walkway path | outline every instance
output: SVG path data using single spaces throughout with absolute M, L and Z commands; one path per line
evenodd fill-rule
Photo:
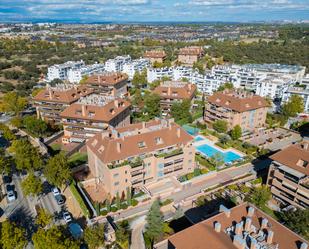
M 145 216 L 142 216 L 132 221 L 130 227 L 131 225 L 132 233 L 132 242 L 130 248 L 131 249 L 145 249 L 145 245 L 143 235 L 143 230 L 145 226 Z

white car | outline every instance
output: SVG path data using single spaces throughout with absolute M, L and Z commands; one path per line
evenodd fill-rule
M 58 188 L 56 187 L 52 189 L 52 191 L 54 195 L 55 196 L 60 195 L 60 192 Z
M 15 201 L 16 199 L 16 198 L 15 194 L 13 190 L 9 190 L 7 193 L 7 197 L 9 202 Z
M 65 211 L 67 212 L 63 212 L 63 218 L 66 223 L 68 223 L 72 221 L 72 218 L 69 212 Z

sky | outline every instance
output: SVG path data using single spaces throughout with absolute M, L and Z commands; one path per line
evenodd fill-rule
M 98 22 L 191 22 L 211 21 L 232 22 L 267 21 L 290 20 L 309 20 L 309 0 L 106 0 L 0 0 L 0 22 L 38 21 L 43 20 L 47 21 Z

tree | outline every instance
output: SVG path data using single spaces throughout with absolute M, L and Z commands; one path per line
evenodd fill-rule
M 15 153 L 14 157 L 16 165 L 17 170 L 37 170 L 41 168 L 42 166 L 42 162 L 38 149 L 32 146 L 32 144 L 27 140 L 24 139 L 20 140 L 14 140 L 10 148 L 8 149 L 12 152 Z
M 262 186 L 254 188 L 252 192 L 249 197 L 250 202 L 251 202 L 258 207 L 263 208 L 267 203 L 270 199 L 271 197 L 271 193 L 268 187 L 264 185 L 262 185 Z
M 68 161 L 66 157 L 63 153 L 60 153 L 50 158 L 48 161 L 44 170 L 44 174 L 49 182 L 54 185 L 60 187 L 64 184 L 69 180 L 71 179 L 71 172 Z
M 117 209 L 120 209 L 121 205 L 121 202 L 119 192 L 117 192 L 116 197 L 116 205 Z
M 127 204 L 129 206 L 131 206 L 132 199 L 131 188 L 129 187 L 128 186 L 126 190 L 127 194 L 126 192 Z
M 142 107 L 143 102 L 143 98 L 141 92 L 141 90 L 140 89 L 136 89 L 134 94 L 133 97 L 132 103 L 133 105 L 138 107 Z
M 231 140 L 229 136 L 228 135 L 224 135 L 220 137 L 220 140 L 219 138 L 220 143 L 225 144 L 226 144 Z
M 145 98 L 145 105 L 144 107 L 146 113 L 147 111 L 147 115 L 149 119 L 153 119 L 155 117 L 160 115 L 160 97 L 158 94 L 150 93 L 152 94 L 148 94 Z
M 196 61 L 198 62 L 194 62 L 193 67 L 193 68 L 198 70 L 200 74 L 203 74 L 204 72 L 204 63 L 201 61 Z
M 104 224 L 100 224 L 90 227 L 88 226 L 85 230 L 83 236 L 84 236 L 84 240 L 88 246 L 89 249 L 96 249 L 101 247 L 104 246 Z
M 6 156 L 5 151 L 3 148 L 0 148 L 0 174 L 4 172 L 7 174 L 9 174 L 11 171 L 11 164 L 12 166 L 11 158 L 8 156 Z
M 10 122 L 11 125 L 17 128 L 22 128 L 23 126 L 23 120 L 19 117 L 13 117 Z
M 43 190 L 43 186 L 41 181 L 40 178 L 35 176 L 33 172 L 32 172 L 24 179 L 21 184 L 22 188 L 23 191 L 26 196 L 31 195 L 36 195 L 40 194 Z
M 242 135 L 242 130 L 240 126 L 238 125 L 237 125 L 231 130 L 230 134 L 232 139 L 234 140 L 238 140 Z
M 21 97 L 15 92 L 7 92 L 3 97 L 1 102 L 0 109 L 5 112 L 12 112 L 16 115 L 17 115 L 26 107 L 27 103 L 27 102 L 26 98 Z
M 223 165 L 224 163 L 224 159 L 223 155 L 218 152 L 216 153 L 212 156 L 211 156 L 209 160 L 210 160 L 210 163 L 214 165 L 216 168 Z
M 160 210 L 160 202 L 158 199 L 154 201 L 147 215 L 146 220 L 147 221 L 145 233 L 146 235 L 150 240 L 151 244 L 151 248 L 153 248 L 154 242 L 158 239 L 163 235 L 163 231 L 164 223 L 163 215 Z
M 224 120 L 218 120 L 214 122 L 213 125 L 214 130 L 215 130 L 220 133 L 226 133 L 228 128 L 228 123 Z
M 287 211 L 280 213 L 280 218 L 284 223 L 284 225 L 302 236 L 307 240 L 309 240 L 309 208 L 305 208 L 307 209 L 298 209 L 294 211 Z
M 3 124 L 0 124 L 0 129 L 2 132 L 3 137 L 7 140 L 10 141 L 15 140 L 16 138 L 16 137 L 13 132 L 9 129 L 9 127 Z
M 129 248 L 129 239 L 130 235 L 129 224 L 127 220 L 124 220 L 117 224 L 116 235 L 116 241 L 119 246 L 121 246 L 121 248 Z
M 297 95 L 292 95 L 289 100 L 289 101 L 285 103 L 282 107 L 282 111 L 283 115 L 284 115 L 288 117 L 294 117 L 299 113 L 303 112 L 304 110 L 304 104 L 303 99 L 301 96 Z
M 35 223 L 41 227 L 41 228 L 45 228 L 46 226 L 50 224 L 53 218 L 53 216 L 46 210 L 42 208 L 41 207 L 38 211 Z
M 177 123 L 182 124 L 188 123 L 192 122 L 192 116 L 190 112 L 191 103 L 190 100 L 182 100 L 184 101 L 174 103 L 171 108 L 171 115 L 175 120 Z
M 39 228 L 35 234 L 33 234 L 32 239 L 34 246 L 35 249 L 76 249 L 80 248 L 80 245 L 75 241 L 67 236 L 65 232 L 63 227 L 58 226 L 58 227 L 54 226 L 46 230 L 42 228 Z
M 228 82 L 224 83 L 223 85 L 219 86 L 220 87 L 216 90 L 218 91 L 222 91 L 226 89 L 229 89 L 230 90 L 234 88 L 234 85 L 232 83 Z
M 140 88 L 147 83 L 147 72 L 148 71 L 144 70 L 141 72 L 135 72 L 134 77 L 133 75 L 132 83 L 135 88 Z
M 79 84 L 86 84 L 89 77 L 88 75 L 84 75 L 80 81 Z
M 29 132 L 35 136 L 43 136 L 46 132 L 48 128 L 47 124 L 42 120 L 40 119 L 38 119 L 34 116 L 25 116 L 23 120 L 23 125 L 26 129 Z
M 11 222 L 7 220 L 1 223 L 1 236 L 0 244 L 0 246 L 1 244 L 3 249 L 22 249 L 27 243 L 26 234 L 26 230 L 23 228 L 19 227 L 14 223 Z

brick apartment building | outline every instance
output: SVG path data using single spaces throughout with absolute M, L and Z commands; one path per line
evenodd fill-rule
M 301 208 L 309 208 L 309 142 L 301 142 L 301 143 L 290 146 L 282 150 L 271 156 L 272 161 L 273 160 L 269 169 L 267 184 L 271 187 L 271 191 L 274 198 L 285 204 L 293 205 L 293 206 Z
M 103 73 L 105 74 L 100 74 L 91 76 L 87 79 L 85 83 L 88 87 L 93 89 L 95 93 L 103 95 L 117 97 L 121 97 L 126 95 L 128 91 L 127 90 L 128 77 L 126 74 L 118 73 Z
M 140 189 L 146 184 L 159 181 L 159 180 L 169 176 L 179 176 L 193 171 L 195 166 L 195 149 L 192 143 L 194 138 L 188 134 L 179 126 L 171 120 L 152 120 L 154 121 L 132 124 L 122 128 L 110 129 L 101 133 L 96 135 L 87 141 L 88 162 L 93 183 L 98 188 L 103 188 L 106 193 L 113 197 L 118 193 L 121 195 L 126 194 L 127 188 Z M 90 184 L 88 179 L 87 184 Z M 104 195 L 101 199 L 104 200 Z
M 204 54 L 204 50 L 202 47 L 196 46 L 191 46 L 189 47 L 182 48 L 179 50 L 178 57 L 178 61 L 184 64 L 188 65 L 192 65 L 200 59 Z
M 68 107 L 60 114 L 62 121 L 64 131 L 64 135 L 62 139 L 62 143 L 78 142 L 82 142 L 92 137 L 96 134 L 105 130 L 110 126 L 115 127 L 122 127 L 130 124 L 130 109 L 131 105 L 128 101 L 118 98 L 93 94 L 82 98 Z
M 205 109 L 204 120 L 209 123 L 212 123 L 218 120 L 225 120 L 228 124 L 228 128 L 231 129 L 239 124 L 243 131 L 253 131 L 261 127 L 265 124 L 268 107 L 268 103 L 264 98 L 242 90 L 223 90 L 225 91 L 215 93 L 207 98 L 207 101 Z
M 152 63 L 156 62 L 163 63 L 166 57 L 166 55 L 165 51 L 161 50 L 150 50 L 145 52 L 143 57 L 146 58 L 150 59 L 151 64 Z
M 61 120 L 60 113 L 66 108 L 73 103 L 77 101 L 82 97 L 86 96 L 92 93 L 92 89 L 91 89 L 86 86 L 78 86 L 71 84 L 60 84 L 53 87 L 49 86 L 39 92 L 33 99 L 33 105 L 36 107 L 37 117 L 42 119 L 52 124 L 59 124 Z
M 160 108 L 161 106 L 162 113 L 167 114 L 169 113 L 173 104 L 184 100 L 188 100 L 192 101 L 196 94 L 196 85 L 189 83 L 178 81 L 165 81 L 167 82 L 162 82 L 161 85 L 155 88 L 154 93 L 158 94 L 160 97 Z
M 168 249 L 263 249 L 307 249 L 309 245 L 307 241 L 278 222 L 270 216 L 248 203 L 244 203 L 229 209 L 221 205 L 219 213 L 186 229 L 175 234 L 168 238 Z

